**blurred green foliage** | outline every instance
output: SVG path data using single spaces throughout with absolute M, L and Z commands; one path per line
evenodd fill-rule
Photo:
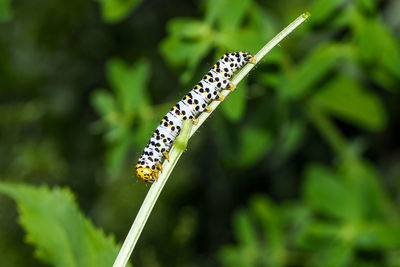
M 355 0 L 269 1 L 244 0 L 164 1 L 109 0 L 56 2 L 47 0 L 39 2 L 1 1 L 0 9 L 0 176 L 3 181 L 0 186 L 0 266 L 109 266 L 118 250 L 111 233 L 122 243 L 148 187 L 134 177 L 134 164 L 159 120 L 181 96 L 188 91 L 223 53 L 240 50 L 255 53 L 275 34 L 304 11 L 312 12 L 311 19 L 273 49 L 228 98 L 191 140 L 187 151 L 176 167 L 143 232 L 132 257 L 132 264 L 140 266 L 400 266 L 400 169 L 399 136 L 400 35 L 400 1 Z M 17 202 L 21 228 L 16 223 L 18 214 L 8 196 Z
M 107 238 L 101 230 L 95 228 L 90 221 L 83 217 L 77 206 L 72 193 L 66 189 L 56 189 L 50 190 L 45 187 L 36 187 L 25 185 L 17 185 L 2 183 L 0 185 L 0 191 L 16 200 L 18 204 L 18 208 L 21 215 L 19 222 L 23 226 L 27 233 L 26 240 L 37 247 L 35 253 L 39 259 L 53 266 L 112 266 L 119 249 L 112 238 Z
M 11 6 L 11 0 L 4 0 L 0 2 L 0 21 L 4 21 L 10 19 L 12 15 Z
M 236 213 L 234 220 L 234 229 L 238 245 L 234 246 L 225 246 L 220 253 L 220 257 L 225 266 L 291 266 L 303 262 L 308 266 L 397 266 L 400 260 L 400 220 L 399 213 L 381 189 L 376 172 L 370 164 L 356 158 L 349 157 L 334 169 L 318 164 L 312 163 L 307 166 L 304 176 L 304 183 L 301 200 L 296 203 L 288 203 L 277 206 L 264 196 L 256 196 L 252 198 L 249 208 Z
M 132 10 L 134 10 L 136 6 L 142 2 L 142 0 L 98 0 L 101 6 L 102 16 L 105 22 L 114 23 L 118 22 L 127 17 Z

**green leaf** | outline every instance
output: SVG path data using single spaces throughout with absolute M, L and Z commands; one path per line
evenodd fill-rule
M 325 167 L 318 165 L 309 165 L 305 173 L 305 179 L 306 179 L 303 192 L 306 202 L 319 213 L 340 218 L 353 218 L 358 216 L 358 208 L 352 200 L 351 194 L 354 194 L 348 190 L 342 180 L 333 172 Z
M 221 33 L 220 38 L 217 44 L 225 48 L 229 51 L 246 51 L 252 53 L 259 50 L 265 44 L 265 40 L 262 38 L 260 38 L 260 32 L 253 29 L 238 29 L 232 32 Z
M 67 189 L 56 188 L 52 190 L 45 186 L 37 187 L 26 185 L 19 185 L 7 183 L 0 183 L 0 192 L 5 194 L 14 199 L 17 203 L 20 214 L 20 223 L 27 233 L 26 241 L 35 246 L 35 253 L 42 261 L 50 265 L 63 267 L 84 266 L 112 266 L 119 249 L 112 237 L 107 237 L 102 230 L 95 228 L 91 222 L 82 214 L 78 207 L 75 199 L 72 193 Z
M 236 27 L 234 30 L 226 31 L 221 30 L 218 34 L 216 41 L 223 51 L 246 51 L 252 53 L 254 53 L 264 46 L 266 41 L 271 38 L 276 31 L 274 27 L 274 20 L 269 16 L 260 10 L 256 8 L 251 10 L 251 16 L 246 17 L 247 24 L 242 27 Z M 273 49 L 268 55 L 266 59 L 270 62 L 275 61 L 281 50 L 277 49 Z M 281 57 L 280 55 L 278 59 L 280 61 Z
M 360 84 L 356 80 L 344 77 L 338 77 L 327 85 L 313 97 L 312 102 L 325 110 L 331 114 L 344 120 L 355 124 L 366 129 L 375 131 L 384 129 L 386 123 L 386 114 L 383 105 L 378 96 L 370 92 L 363 90 Z
M 121 138 L 116 142 L 112 143 L 112 144 L 108 149 L 106 153 L 106 165 L 108 173 L 109 177 L 110 175 L 111 180 L 118 178 L 119 174 L 122 172 L 123 168 L 122 168 L 126 158 L 128 152 L 131 147 L 132 143 L 132 139 L 124 137 L 125 138 Z
M 281 138 L 279 145 L 279 154 L 283 156 L 285 156 L 291 153 L 297 149 L 301 144 L 301 142 L 305 134 L 305 129 L 304 122 L 300 120 L 296 121 L 289 121 L 284 124 L 282 128 L 282 130 L 280 134 Z
M 243 245 L 252 247 L 256 246 L 258 242 L 257 239 L 257 233 L 254 231 L 252 223 L 250 218 L 246 212 L 244 211 L 240 211 L 235 214 L 234 223 L 234 230 L 239 243 L 243 244 Z
M 268 265 L 274 266 L 278 266 L 283 265 L 283 260 L 285 257 L 285 242 L 283 232 L 283 223 L 281 220 L 281 213 L 276 208 L 266 197 L 262 196 L 257 196 L 252 199 L 251 203 L 251 207 L 252 213 L 257 220 L 257 221 L 263 228 L 263 241 L 267 244 L 268 248 L 267 249 L 268 253 L 263 253 L 268 255 L 265 261 L 271 263 Z
M 177 38 L 182 38 L 187 40 L 189 39 L 194 40 L 198 39 L 199 40 L 206 38 L 209 36 L 212 30 L 209 25 L 201 21 L 195 19 L 189 18 L 176 18 L 169 21 L 167 28 L 168 33 Z
M 253 164 L 263 155 L 269 150 L 272 144 L 273 139 L 270 133 L 264 129 L 252 127 L 250 126 L 242 127 L 242 131 L 240 137 L 240 159 L 239 164 L 242 166 L 249 166 Z
M 383 22 L 378 17 L 374 18 L 367 18 L 358 13 L 354 14 L 353 24 L 355 40 L 358 47 L 357 50 L 360 58 L 366 62 L 371 64 L 381 66 L 394 76 L 400 77 L 400 59 L 399 42 L 397 41 L 395 36 Z
M 202 58 L 209 52 L 214 41 L 214 34 L 211 28 L 206 24 L 197 20 L 186 18 L 179 18 L 171 20 L 168 24 L 167 29 L 169 36 L 162 41 L 160 46 L 160 50 L 164 57 L 172 67 L 185 66 L 185 72 L 182 76 L 183 83 L 186 83 L 190 81 L 195 69 Z
M 390 221 L 397 216 L 397 212 L 391 201 L 380 182 L 382 180 L 374 166 L 366 161 L 361 160 L 357 158 L 347 157 L 341 163 L 339 171 L 340 175 L 349 181 L 348 188 L 353 194 L 354 198 L 353 202 L 359 201 L 358 211 L 366 218 L 374 220 L 386 220 Z
M 131 66 L 127 66 L 125 63 L 118 59 L 113 59 L 108 62 L 106 67 L 107 69 L 107 76 L 115 92 L 118 103 L 118 107 L 121 107 L 123 113 L 127 114 L 131 114 L 137 111 L 141 107 L 149 106 L 149 98 L 146 91 L 150 75 L 150 64 L 145 60 L 140 60 Z
M 376 7 L 376 6 L 378 2 L 377 0 L 359 0 L 357 1 L 359 5 L 369 12 L 371 12 L 371 13 L 375 11 Z
M 220 8 L 218 10 L 217 20 L 219 25 L 220 31 L 225 32 L 234 32 L 235 29 L 240 26 L 240 24 L 244 17 L 251 3 L 251 0 L 222 0 L 220 4 Z
M 351 54 L 348 46 L 336 44 L 328 44 L 315 49 L 300 63 L 286 79 L 281 85 L 279 90 L 281 90 L 285 96 L 294 99 L 302 97 L 312 89 L 314 85 L 327 75 L 330 71 L 336 67 L 341 60 L 349 58 Z
M 400 239 L 398 238 L 400 235 L 400 224 L 392 224 L 381 221 L 382 222 L 366 222 L 358 225 L 358 229 L 359 233 L 356 240 L 357 244 L 361 247 L 365 249 L 374 250 L 385 250 L 396 249 L 400 247 Z
M 0 22 L 6 21 L 11 19 L 12 15 L 12 13 L 11 0 L 4 0 L 0 1 Z
M 247 97 L 247 84 L 243 82 L 242 81 L 237 87 L 235 91 L 230 94 L 229 95 L 226 99 L 222 105 L 222 112 L 224 113 L 225 117 L 234 122 L 235 122 L 241 119 L 244 113 L 246 107 Z
M 139 4 L 143 1 L 141 0 L 97 0 L 101 3 L 102 7 L 102 14 L 104 21 L 108 22 L 109 23 L 114 23 L 118 22 L 128 16 L 130 12 L 132 12 L 137 6 Z
M 111 113 L 116 111 L 115 102 L 113 96 L 107 91 L 103 89 L 97 89 L 91 96 L 91 100 L 92 104 L 97 111 L 104 116 L 106 116 L 110 114 Z
M 315 23 L 317 24 L 322 22 L 330 18 L 339 8 L 346 1 L 344 0 L 313 0 L 310 8 L 310 12 L 312 15 L 312 20 L 310 20 L 310 23 Z

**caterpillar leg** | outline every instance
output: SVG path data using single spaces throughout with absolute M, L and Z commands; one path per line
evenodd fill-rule
M 232 91 L 234 91 L 236 89 L 236 85 L 231 82 L 230 80 L 229 83 L 229 87 L 225 88 Z
M 198 124 L 198 119 L 194 118 L 193 119 L 193 124 L 196 125 Z
M 213 110 L 208 106 L 207 106 L 204 111 L 208 113 L 209 113 Z
M 221 93 L 218 93 L 218 98 L 215 100 L 219 101 L 223 101 L 225 99 L 225 95 L 224 97 Z
M 257 59 L 253 56 L 250 60 L 251 65 L 252 64 L 256 64 L 257 63 Z
M 169 160 L 169 152 L 166 151 L 162 152 L 162 153 L 168 162 Z
M 163 171 L 162 164 L 159 162 L 157 162 L 156 165 L 157 169 L 161 172 Z
M 150 183 L 152 183 L 158 180 L 159 176 L 159 171 L 157 170 L 155 171 L 154 171 L 152 176 L 152 180 L 149 180 Z

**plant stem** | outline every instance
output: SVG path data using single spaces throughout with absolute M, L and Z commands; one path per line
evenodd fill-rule
M 130 230 L 118 255 L 114 263 L 113 267 L 123 267 L 127 264 L 128 260 L 139 237 L 156 201 L 162 190 L 169 176 L 186 147 L 187 142 L 189 139 L 197 130 L 211 113 L 203 112 L 198 118 L 198 123 L 192 127 L 192 123 L 185 123 L 182 128 L 182 130 L 170 152 L 170 161 L 165 160 L 163 166 L 163 171 L 156 182 L 151 187 L 140 209 Z M 310 13 L 306 12 L 300 16 L 279 33 L 258 52 L 255 56 L 256 60 L 256 64 L 248 64 L 242 68 L 240 72 L 232 78 L 232 83 L 237 85 L 265 55 L 295 29 L 310 17 Z M 214 101 L 209 105 L 213 112 L 221 102 L 219 101 Z M 230 92 L 228 89 L 221 92 L 226 97 Z
M 348 145 L 346 139 L 332 122 L 326 115 L 326 114 L 311 102 L 308 107 L 308 113 L 312 121 L 322 135 L 327 141 L 333 150 L 335 151 L 336 155 L 343 159 L 347 150 Z

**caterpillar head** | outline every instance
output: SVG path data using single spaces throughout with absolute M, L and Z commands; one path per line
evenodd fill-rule
M 158 178 L 158 169 L 157 171 L 145 166 L 141 165 L 142 164 L 137 164 L 136 167 L 136 173 L 137 177 L 146 182 L 152 183 L 156 181 Z

